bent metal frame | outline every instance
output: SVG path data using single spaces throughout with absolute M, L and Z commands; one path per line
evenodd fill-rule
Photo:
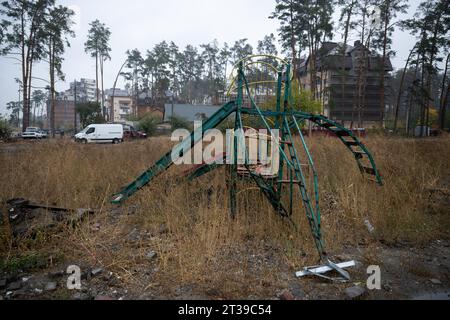
M 279 169 L 278 176 L 264 176 L 251 165 L 246 150 L 244 166 L 238 166 L 237 146 L 242 142 L 237 134 L 233 134 L 234 146 L 232 150 L 233 164 L 227 165 L 229 172 L 227 176 L 229 189 L 231 217 L 235 217 L 237 210 L 237 182 L 240 177 L 250 178 L 258 187 L 278 215 L 289 220 L 296 205 L 294 189 L 298 188 L 301 199 L 318 253 L 323 266 L 308 267 L 296 273 L 297 276 L 314 275 L 333 280 L 347 281 L 351 278 L 344 268 L 354 266 L 354 261 L 337 264 L 330 261 L 326 252 L 322 234 L 319 195 L 318 177 L 314 162 L 301 129 L 305 122 L 309 121 L 337 136 L 340 140 L 353 155 L 362 174 L 370 176 L 371 180 L 383 186 L 382 179 L 370 152 L 352 131 L 322 115 L 297 111 L 292 104 L 291 94 L 293 74 L 289 63 L 277 57 L 265 55 L 248 56 L 240 61 L 233 70 L 236 74 L 231 83 L 229 91 L 237 91 L 237 98 L 225 104 L 200 127 L 135 180 L 112 197 L 112 204 L 121 204 L 174 164 L 173 154 L 183 157 L 184 152 L 192 148 L 201 141 L 208 130 L 215 128 L 234 115 L 235 131 L 244 130 L 243 115 L 258 118 L 267 130 L 278 129 L 281 137 L 270 137 L 276 140 L 279 150 Z M 261 63 L 275 71 L 278 78 L 273 81 L 276 86 L 276 105 L 271 109 L 262 109 L 257 105 L 252 97 L 250 86 L 254 84 L 272 82 L 266 81 L 249 83 L 243 70 L 256 63 Z M 223 165 L 215 164 L 203 164 L 189 174 L 189 179 L 196 179 Z M 311 195 L 308 189 L 307 173 L 300 161 L 297 143 L 304 151 L 309 168 L 313 189 Z M 330 278 L 321 274 L 333 270 L 340 274 L 340 278 Z M 250 100 L 250 107 L 244 105 L 244 93 Z M 272 65 L 267 62 L 267 58 L 278 62 Z M 264 59 L 255 62 L 254 58 Z M 295 141 L 295 135 L 300 137 Z M 282 65 L 278 69 L 275 65 Z

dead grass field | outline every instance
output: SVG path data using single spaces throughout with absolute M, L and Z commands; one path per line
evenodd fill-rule
M 97 208 L 102 211 L 75 226 L 62 225 L 58 231 L 42 231 L 35 237 L 14 242 L 6 226 L 0 227 L 0 259 L 4 265 L 34 255 L 50 258 L 51 264 L 74 262 L 91 266 L 100 266 L 118 275 L 121 285 L 141 294 L 157 289 L 160 297 L 171 296 L 171 284 L 179 286 L 194 284 L 213 298 L 272 297 L 274 288 L 282 288 L 286 282 L 285 275 L 294 273 L 304 266 L 316 263 L 318 258 L 300 201 L 294 213 L 297 230 L 274 214 L 269 204 L 258 191 L 242 185 L 238 197 L 238 217 L 233 222 L 228 215 L 228 198 L 223 169 L 191 182 L 177 180 L 182 168 L 174 167 L 128 201 L 119 213 L 109 203 L 110 196 L 132 180 L 170 149 L 170 141 L 162 137 L 120 145 L 78 145 L 68 141 L 54 141 L 32 144 L 16 150 L 8 145 L 8 152 L 1 152 L 5 148 L 0 145 L 0 202 L 19 197 L 70 208 Z M 364 179 L 359 172 L 353 156 L 336 138 L 315 137 L 307 140 L 318 170 L 325 242 L 327 250 L 332 254 L 350 246 L 404 243 L 419 245 L 438 239 L 450 239 L 450 213 L 448 202 L 450 183 L 450 137 L 447 135 L 436 139 L 420 140 L 375 136 L 363 139 L 373 154 L 386 184 L 383 188 Z M 364 259 L 381 264 L 376 250 L 367 250 Z M 376 230 L 370 234 L 364 222 L 367 218 Z M 149 260 L 146 256 L 149 250 L 157 252 L 157 259 Z

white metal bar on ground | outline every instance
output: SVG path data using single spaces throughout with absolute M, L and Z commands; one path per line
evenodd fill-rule
M 331 267 L 327 266 L 323 266 L 312 269 L 310 269 L 306 268 L 302 271 L 297 272 L 296 275 L 298 277 L 302 277 L 307 275 L 316 274 L 322 274 L 333 270 Z M 342 269 L 352 267 L 354 267 L 356 264 L 355 260 L 342 263 L 336 265 Z

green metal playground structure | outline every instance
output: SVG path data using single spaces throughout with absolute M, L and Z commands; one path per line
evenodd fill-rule
M 173 153 L 183 157 L 183 152 L 192 148 L 201 141 L 208 130 L 216 128 L 227 119 L 234 115 L 234 130 L 244 130 L 243 117 L 256 117 L 270 133 L 272 129 L 279 129 L 280 137 L 275 137 L 279 150 L 279 165 L 278 176 L 267 177 L 255 171 L 248 158 L 248 154 L 246 150 L 244 163 L 239 168 L 238 163 L 237 145 L 240 143 L 238 135 L 233 135 L 233 164 L 227 166 L 231 217 L 235 216 L 237 212 L 237 182 L 243 175 L 255 183 L 273 208 L 276 213 L 285 218 L 290 219 L 295 205 L 294 200 L 295 194 L 294 189 L 298 188 L 312 235 L 321 260 L 326 266 L 321 269 L 316 267 L 305 268 L 304 274 L 312 274 L 323 277 L 320 273 L 333 270 L 337 271 L 341 276 L 340 280 L 350 280 L 349 274 L 344 269 L 352 264 L 335 264 L 328 259 L 322 235 L 319 195 L 318 177 L 314 162 L 301 129 L 304 124 L 308 121 L 334 134 L 354 156 L 361 174 L 369 176 L 380 185 L 384 184 L 371 154 L 352 131 L 322 115 L 308 113 L 296 110 L 291 102 L 292 78 L 291 65 L 285 61 L 275 57 L 270 57 L 281 61 L 281 67 L 276 69 L 277 78 L 274 80 L 276 89 L 276 105 L 273 110 L 263 110 L 257 105 L 252 97 L 250 86 L 244 71 L 247 66 L 256 62 L 250 62 L 254 55 L 239 62 L 235 68 L 237 75 L 231 86 L 236 85 L 237 97 L 234 101 L 230 101 L 212 116 L 203 122 L 203 126 L 199 130 L 192 132 L 190 136 L 163 157 L 134 181 L 113 197 L 111 203 L 116 204 L 121 204 L 168 169 L 174 164 Z M 223 165 L 221 164 L 204 165 L 197 167 L 188 177 L 191 179 L 197 178 Z M 301 159 L 299 150 L 296 146 L 297 141 L 307 158 Z M 244 106 L 244 93 L 250 100 L 250 106 Z M 300 161 L 305 160 L 308 164 L 308 173 Z M 309 184 L 313 186 L 312 194 L 308 189 Z

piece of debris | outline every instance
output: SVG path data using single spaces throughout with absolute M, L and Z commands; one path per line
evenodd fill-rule
M 313 275 L 333 281 L 341 281 L 345 282 L 350 280 L 350 277 L 347 271 L 344 270 L 344 269 L 356 266 L 356 261 L 350 261 L 336 264 L 328 260 L 325 265 L 320 266 L 306 267 L 303 270 L 296 273 L 296 276 L 300 278 L 301 277 Z M 338 272 L 342 276 L 339 278 L 333 278 L 322 275 L 334 270 Z
M 369 232 L 369 233 L 373 233 L 375 230 L 375 229 L 368 218 L 366 219 L 365 219 L 364 223 L 366 226 Z
M 57 288 L 57 283 L 55 282 L 49 282 L 45 285 L 45 289 L 43 290 L 48 291 L 55 291 Z
M 29 234 L 33 234 L 40 230 L 54 227 L 56 224 L 64 221 L 68 223 L 81 220 L 87 216 L 95 213 L 95 211 L 88 209 L 69 209 L 58 207 L 34 203 L 29 200 L 19 198 L 7 200 L 9 223 L 12 229 L 14 238 Z M 75 217 L 70 214 L 75 212 Z
M 42 294 L 43 292 L 43 290 L 38 288 L 36 288 L 35 287 L 34 292 L 38 294 Z
M 91 272 L 91 275 L 94 276 L 96 276 L 102 273 L 103 271 L 103 269 L 101 268 L 96 268 L 95 270 L 94 268 Z
M 360 286 L 356 286 L 349 288 L 345 289 L 345 292 L 348 298 L 353 300 L 358 299 L 365 295 L 366 293 L 366 289 Z
M 430 279 L 430 280 L 433 284 L 438 285 L 442 284 L 442 282 L 440 280 L 436 279 Z
M 288 290 L 283 290 L 281 294 L 278 296 L 280 300 L 290 301 L 291 300 L 295 300 L 295 298 L 293 294 Z
M 157 253 L 155 251 L 151 250 L 152 251 L 147 252 L 146 257 L 151 260 L 152 259 L 156 258 L 157 257 Z

